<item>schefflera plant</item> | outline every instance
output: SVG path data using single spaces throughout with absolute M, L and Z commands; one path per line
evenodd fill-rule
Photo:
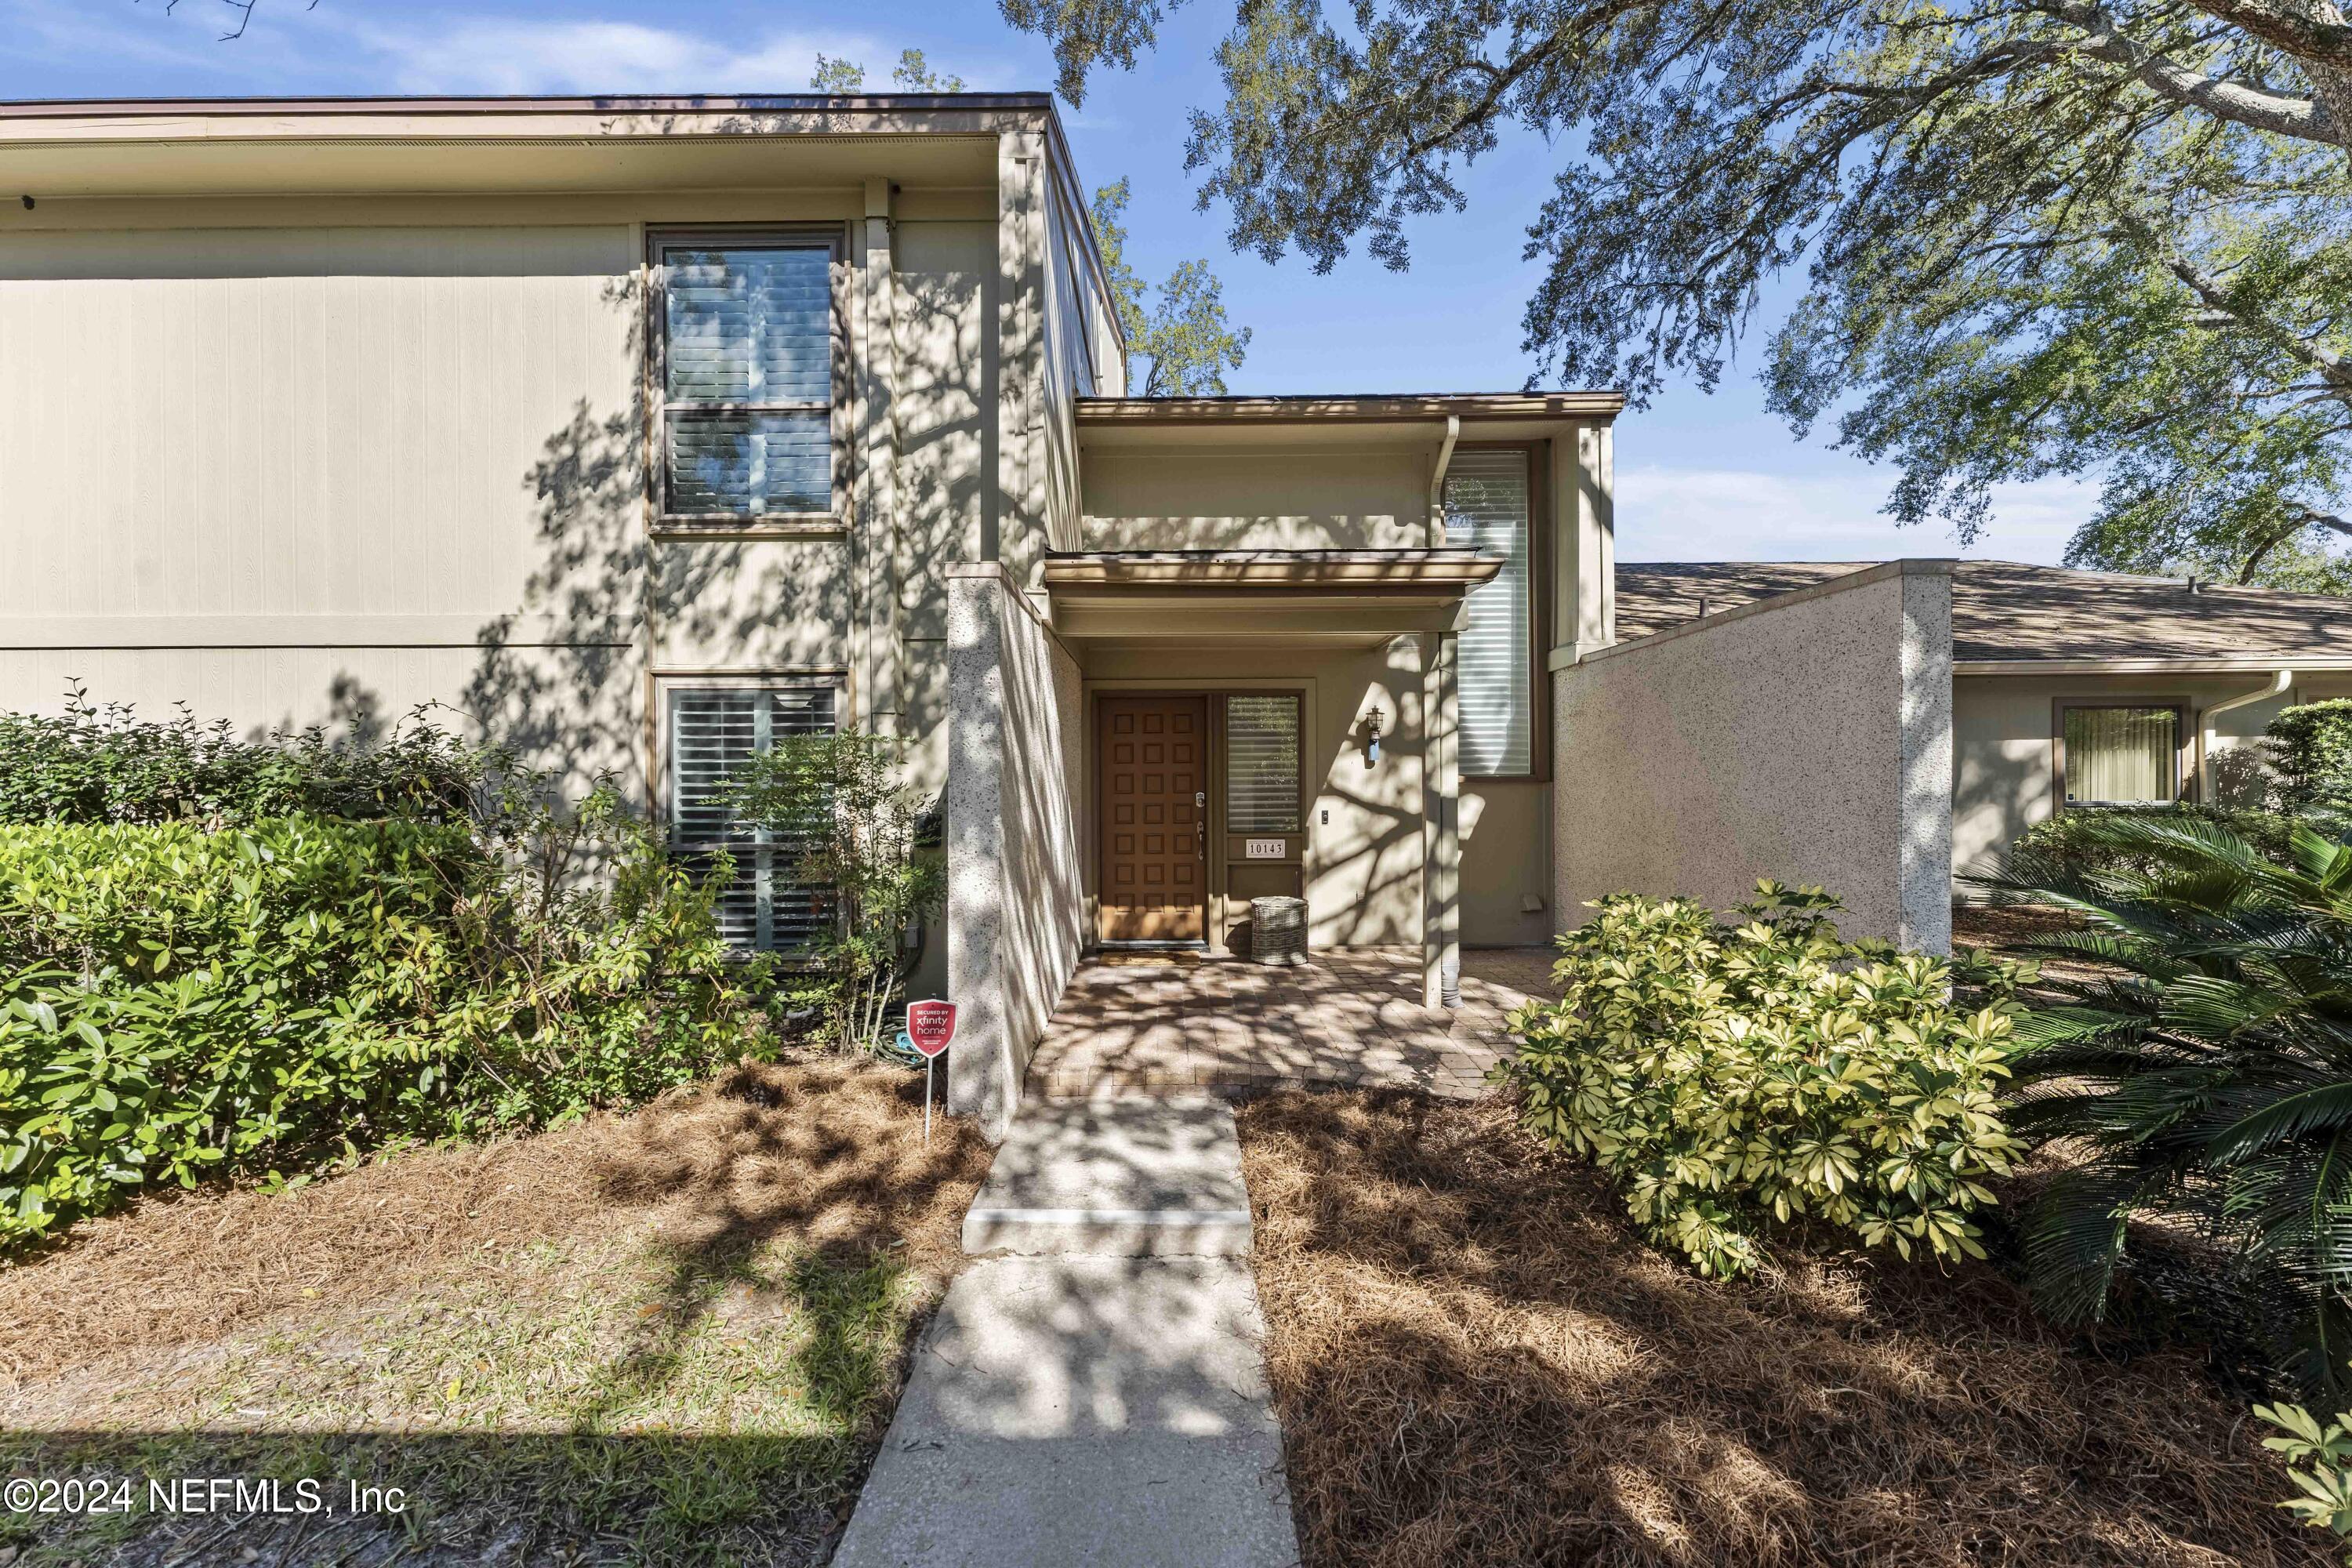
M 1559 939 L 1558 1002 L 1530 1004 L 1511 1020 L 1523 1043 L 1500 1072 L 1517 1085 L 1526 1125 L 1538 1135 L 1592 1160 L 1621 1184 L 1633 1216 L 1655 1244 L 1682 1251 L 1703 1274 L 1728 1278 L 1755 1268 L 1765 1225 L 1811 1215 L 1906 1257 L 1985 1256 L 1970 1212 L 1997 1201 L 1983 1179 L 2007 1173 L 2021 1147 L 1999 1116 L 1995 1092 L 2010 1051 L 2021 965 L 1971 957 L 1956 962 L 1842 937 L 1832 919 L 1839 901 L 1818 887 L 1791 889 L 1767 879 L 1729 924 L 1698 902 L 1615 893 L 1597 901 L 1591 921 Z M 1956 1002 L 1955 981 L 1975 991 L 1980 1005 Z

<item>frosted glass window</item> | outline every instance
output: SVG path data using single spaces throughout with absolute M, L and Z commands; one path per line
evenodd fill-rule
M 2064 783 L 2068 804 L 2117 804 L 2174 801 L 2178 795 L 2178 712 L 2168 707 L 2081 707 L 2066 709 L 2063 715 Z
M 1466 624 L 1457 646 L 1461 773 L 1465 775 L 1513 775 L 1532 773 L 1530 456 L 1525 449 L 1470 449 L 1454 454 L 1443 490 L 1447 541 L 1503 561 L 1496 577 L 1470 591 Z
M 741 517 L 832 511 L 833 503 L 831 435 L 832 371 L 830 245 L 713 247 L 669 244 L 661 247 L 664 511 L 672 516 Z
M 1229 697 L 1226 700 L 1226 831 L 1235 834 L 1293 834 L 1300 829 L 1299 699 L 1292 695 Z

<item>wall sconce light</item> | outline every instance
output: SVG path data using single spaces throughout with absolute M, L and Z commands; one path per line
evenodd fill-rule
M 1366 753 L 1366 765 L 1368 769 L 1380 762 L 1383 712 L 1377 705 L 1370 709 L 1364 721 L 1367 732 Z

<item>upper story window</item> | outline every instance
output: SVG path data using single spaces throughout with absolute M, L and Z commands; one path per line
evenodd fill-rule
M 1528 775 L 1533 773 L 1531 455 L 1526 448 L 1458 449 L 1448 466 L 1443 500 L 1448 543 L 1475 546 L 1481 554 L 1503 558 L 1497 576 L 1472 590 L 1457 649 L 1461 773 L 1465 776 Z
M 2062 711 L 2060 771 L 2066 805 L 2101 805 L 2168 803 L 2179 799 L 2182 710 L 2170 705 L 2096 706 L 2065 706 Z
M 835 511 L 833 426 L 835 358 L 830 277 L 836 247 L 831 237 L 701 236 L 656 240 L 659 430 L 663 457 L 661 513 L 669 520 L 740 521 L 833 515 Z

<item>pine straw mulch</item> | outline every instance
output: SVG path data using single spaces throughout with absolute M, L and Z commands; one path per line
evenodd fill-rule
M 2132 1568 L 2331 1563 L 2325 1535 L 2298 1526 L 2273 1505 L 2290 1489 L 2242 1404 L 2222 1396 L 2189 1353 L 2154 1353 L 2120 1366 L 2089 1357 L 2033 1318 L 2018 1292 L 1988 1267 L 1942 1271 L 1840 1250 L 1783 1247 L 1771 1277 L 1730 1285 L 1704 1280 L 1643 1245 L 1598 1175 L 1527 1138 L 1502 1099 L 1445 1106 L 1398 1092 L 1274 1093 L 1239 1110 L 1272 1381 L 1305 1561 L 1312 1568 L 1390 1564 L 2128 1564 Z
M 709 1088 L 530 1137 L 394 1153 L 289 1192 L 214 1191 L 149 1199 L 0 1274 L 0 1469 L 9 1474 L 313 1475 L 407 1481 L 418 1504 L 404 1520 L 143 1519 L 65 1524 L 0 1516 L 0 1538 L 32 1561 L 207 1563 L 247 1559 L 362 1563 L 813 1561 L 846 1508 L 894 1406 L 910 1337 L 961 1261 L 958 1226 L 991 1156 L 971 1123 L 941 1119 L 924 1147 L 919 1077 L 828 1060 L 738 1067 Z

